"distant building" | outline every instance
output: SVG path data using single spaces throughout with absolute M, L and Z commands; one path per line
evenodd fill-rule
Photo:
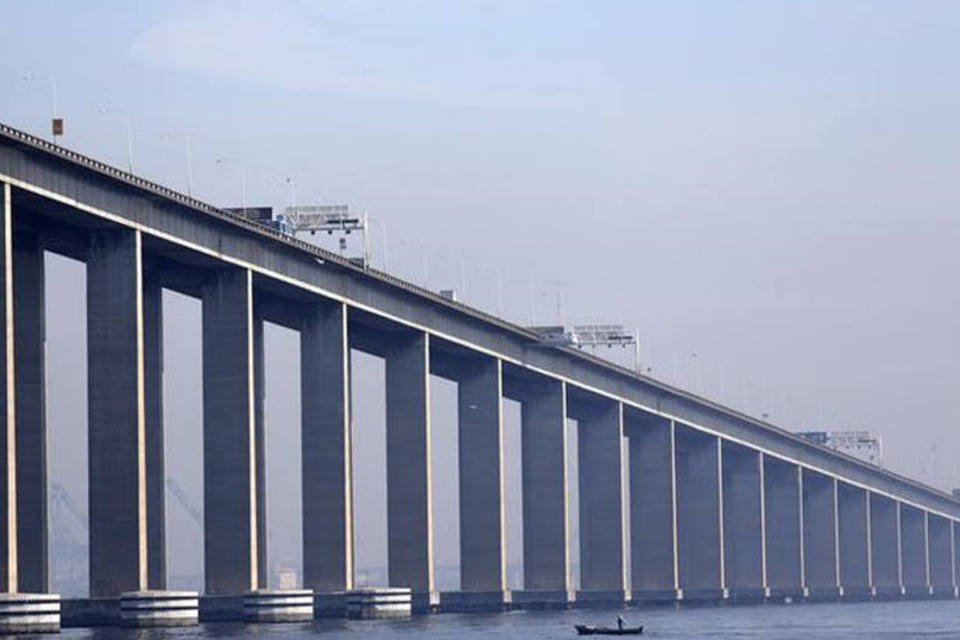
M 881 437 L 868 431 L 810 431 L 797 433 L 802 437 L 824 446 L 859 459 L 879 467 L 883 467 Z

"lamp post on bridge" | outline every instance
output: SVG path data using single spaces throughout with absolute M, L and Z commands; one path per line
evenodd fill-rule
M 98 106 L 98 113 L 102 116 L 106 116 L 110 114 L 116 114 L 121 115 L 125 118 L 126 134 L 126 140 L 127 168 L 128 172 L 133 173 L 133 153 L 132 130 L 132 124 L 131 117 L 128 111 L 120 111 L 108 105 Z M 55 117 L 55 121 L 58 119 Z
M 166 141 L 184 140 L 186 147 L 186 160 L 187 182 L 187 195 L 193 198 L 193 184 L 192 161 L 192 136 L 188 131 L 181 133 L 168 133 L 163 135 L 162 139 Z
M 238 168 L 241 185 L 241 205 L 245 213 L 248 209 L 247 190 L 247 178 L 245 165 L 240 157 L 234 155 L 229 156 L 218 156 L 215 161 L 218 165 L 236 164 Z

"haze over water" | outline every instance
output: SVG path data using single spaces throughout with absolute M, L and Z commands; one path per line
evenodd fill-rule
M 808 640 L 839 640 L 877 638 L 960 638 L 960 605 L 954 601 L 930 601 L 924 602 L 856 603 L 824 603 L 787 605 L 659 607 L 630 609 L 623 613 L 628 624 L 645 624 L 644 638 L 684 638 Z M 250 636 L 268 638 L 424 638 L 434 640 L 468 640 L 494 638 L 541 640 L 575 638 L 574 623 L 614 624 L 618 610 L 584 610 L 533 612 L 520 611 L 503 614 L 446 614 L 416 617 L 400 621 L 377 620 L 371 621 L 323 620 L 313 624 L 267 625 L 218 624 L 172 630 L 68 629 L 61 634 L 66 639 L 92 638 L 96 640 L 187 640 L 195 638 L 237 638 Z

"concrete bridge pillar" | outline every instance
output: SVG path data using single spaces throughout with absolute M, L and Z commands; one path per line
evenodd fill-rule
M 634 602 L 649 601 L 671 601 L 676 599 L 678 590 L 676 540 L 674 450 L 674 426 L 671 420 L 625 408 L 624 416 L 629 452 L 630 547 L 631 551 L 631 598 Z
M 960 522 L 952 521 L 950 525 L 951 547 L 953 562 L 953 582 L 955 593 L 960 589 Z
M 464 592 L 488 594 L 490 603 L 503 605 L 506 588 L 506 573 L 503 466 L 502 365 L 498 358 L 484 358 L 469 366 L 458 381 L 458 400 L 460 528 L 461 588 Z
M 801 537 L 802 525 L 800 470 L 796 465 L 765 456 L 764 463 L 764 486 L 765 500 L 767 571 L 768 585 L 772 597 L 800 597 L 804 595 L 803 563 Z
M 0 459 L 3 463 L 0 473 L 0 515 L 5 526 L 0 527 L 0 593 L 18 592 L 17 499 L 15 385 L 15 345 L 12 339 L 14 332 L 13 250 L 12 223 L 12 194 L 10 184 L 0 182 L 0 265 L 2 272 L 0 279 L 0 321 L 4 330 L 0 333 L 3 354 L 3 359 L 0 368 L 0 418 L 2 425 L 0 436 Z
M 203 444 L 205 571 L 206 593 L 210 595 L 238 595 L 259 587 L 258 565 L 257 466 L 254 384 L 254 323 L 252 275 L 246 269 L 227 269 L 211 274 L 202 291 L 203 320 Z
M 898 503 L 900 518 L 900 542 L 902 569 L 902 582 L 906 595 L 913 597 L 926 597 L 930 595 L 930 587 L 928 573 L 927 529 L 926 513 L 919 509 Z
M 723 524 L 720 441 L 717 437 L 677 425 L 675 434 L 676 458 L 677 530 L 679 574 L 683 600 L 715 600 L 723 598 L 725 594 L 723 547 Z
M 521 414 L 524 584 L 524 591 L 514 595 L 514 602 L 522 605 L 528 602 L 543 605 L 567 606 L 570 588 L 567 515 L 568 511 L 567 478 L 566 413 L 566 385 L 562 382 L 545 378 L 530 389 L 521 402 Z
M 266 501 L 266 444 L 265 421 L 265 400 L 266 390 L 265 365 L 264 320 L 255 302 L 254 304 L 253 327 L 253 398 L 255 463 L 254 467 L 256 496 L 255 503 L 257 542 L 256 550 L 257 576 L 256 589 L 264 589 L 268 587 L 267 537 L 268 533 Z
M 165 491 L 163 409 L 163 337 L 162 288 L 157 279 L 145 273 L 143 287 L 143 337 L 146 495 L 147 540 L 147 587 L 152 590 L 165 590 L 167 585 L 165 530 Z
M 951 534 L 951 521 L 943 517 L 926 512 L 929 547 L 929 560 L 930 582 L 933 595 L 937 597 L 953 597 L 955 593 L 955 581 Z
M 837 484 L 835 479 L 803 468 L 802 473 L 803 516 L 803 540 L 804 574 L 810 597 L 814 599 L 836 599 L 839 595 L 838 537 Z
M 840 582 L 844 599 L 864 599 L 870 597 L 873 585 L 869 502 L 866 490 L 843 483 L 837 483 L 838 526 Z
M 387 347 L 385 360 L 386 378 L 386 423 L 389 586 L 412 588 L 415 608 L 423 610 L 435 601 L 432 529 L 430 457 L 429 390 L 429 335 L 417 332 L 394 338 Z
M 873 586 L 878 597 L 900 597 L 903 593 L 901 568 L 899 503 L 891 499 L 871 492 L 869 498 Z
M 18 588 L 24 592 L 43 593 L 48 590 L 48 532 L 45 398 L 44 253 L 40 239 L 36 234 L 20 233 L 14 237 L 12 250 L 15 363 L 17 539 L 18 543 Z
M 724 561 L 726 584 L 731 599 L 742 601 L 762 601 L 766 594 L 766 582 L 764 560 L 764 543 L 762 453 L 727 441 L 722 441 Z
M 626 594 L 626 541 L 624 503 L 625 495 L 623 462 L 624 458 L 623 409 L 620 402 L 604 401 L 602 405 L 578 419 L 580 570 L 580 592 L 577 597 L 578 602 L 624 602 Z
M 25 340 L 26 351 L 16 348 L 15 321 L 15 263 L 23 263 L 22 256 L 14 257 L 12 223 L 14 218 L 11 185 L 0 182 L 0 313 L 0 349 L 4 355 L 0 372 L 0 457 L 3 463 L 0 469 L 0 512 L 4 526 L 0 527 L 0 634 L 55 632 L 60 626 L 59 596 L 42 593 L 25 593 L 19 582 L 18 564 L 21 556 L 19 540 L 18 512 L 22 510 L 34 535 L 44 535 L 40 540 L 27 542 L 24 548 L 27 563 L 24 584 L 31 589 L 39 584 L 46 590 L 46 577 L 38 572 L 46 567 L 46 551 L 37 551 L 37 545 L 46 545 L 45 492 L 42 483 L 46 469 L 43 463 L 22 477 L 17 463 L 28 465 L 43 461 L 42 439 L 37 431 L 42 431 L 42 389 L 33 388 L 39 380 L 42 386 L 42 362 L 22 362 L 26 386 L 17 386 L 17 359 L 36 357 L 39 343 L 42 352 L 42 324 L 35 323 L 42 317 L 42 288 L 26 293 L 19 313 L 27 311 L 26 335 L 34 337 L 32 342 Z M 23 447 L 18 446 L 17 401 L 21 397 L 32 402 L 24 410 L 30 431 Z M 22 478 L 29 483 L 24 494 L 18 494 L 18 481 Z M 21 284 L 43 274 L 34 269 Z M 44 504 L 24 504 L 21 495 Z M 37 247 L 33 257 L 39 257 L 42 269 L 42 251 Z
M 89 462 L 90 592 L 92 597 L 115 597 L 126 591 L 138 591 L 147 588 L 147 541 L 146 512 L 142 270 L 140 235 L 136 230 L 96 231 L 91 238 L 87 259 Z
M 300 334 L 301 398 L 303 567 L 305 588 L 312 589 L 319 593 L 347 591 L 353 588 L 352 491 L 349 382 L 349 355 L 346 306 L 340 303 L 325 305 L 320 304 L 306 308 Z

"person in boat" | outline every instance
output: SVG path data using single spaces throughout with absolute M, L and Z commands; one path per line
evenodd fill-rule
M 622 615 L 618 615 L 617 620 L 618 629 L 622 631 L 624 627 L 624 623 L 625 623 L 623 618 Z

